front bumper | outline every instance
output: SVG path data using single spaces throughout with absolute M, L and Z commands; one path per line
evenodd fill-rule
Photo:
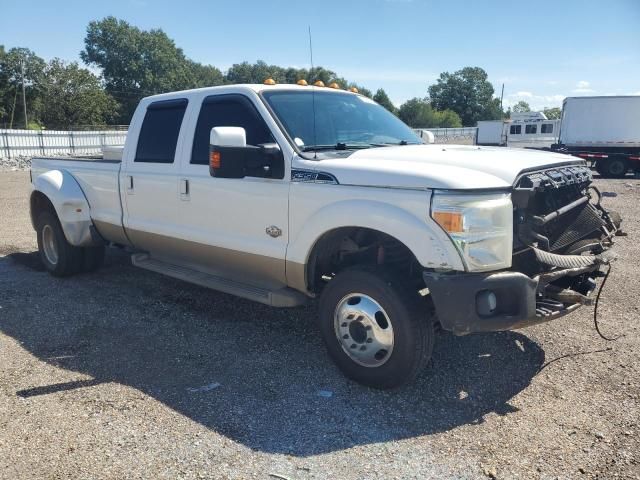
M 607 264 L 616 257 L 611 251 L 607 251 L 605 256 L 582 257 L 578 265 L 567 265 L 563 268 L 556 267 L 532 278 L 522 273 L 513 271 L 505 271 L 490 273 L 440 273 L 428 271 L 423 271 L 423 278 L 432 298 L 438 319 L 443 329 L 462 335 L 474 332 L 484 332 L 516 329 L 552 320 L 572 312 L 584 304 L 590 304 L 588 296 L 596 286 L 595 278 L 601 276 L 600 269 L 601 265 Z M 571 288 L 558 287 L 558 282 L 569 281 Z

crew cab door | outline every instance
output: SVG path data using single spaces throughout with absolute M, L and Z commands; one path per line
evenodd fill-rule
M 264 106 L 239 92 L 204 96 L 194 99 L 187 129 L 189 133 L 180 154 L 181 169 L 178 180 L 177 234 L 182 242 L 181 259 L 196 269 L 204 269 L 231 279 L 268 288 L 278 288 L 285 284 L 285 257 L 288 240 L 288 215 L 289 169 L 279 169 L 280 178 L 274 178 L 267 171 L 238 179 L 211 177 L 209 171 L 209 140 L 211 129 L 218 126 L 232 126 L 245 128 L 248 145 L 278 142 L 265 118 L 271 122 Z
M 123 164 L 120 175 L 120 188 L 123 207 L 123 221 L 126 233 L 133 246 L 162 255 L 171 248 L 166 239 L 174 238 L 178 233 L 175 221 L 179 214 L 176 182 L 179 170 L 179 164 L 176 160 L 180 148 L 184 119 L 188 103 L 186 98 L 156 101 L 140 106 L 133 119 L 123 157 Z

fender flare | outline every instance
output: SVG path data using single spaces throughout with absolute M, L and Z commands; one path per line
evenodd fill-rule
M 307 219 L 299 229 L 295 239 L 291 239 L 287 251 L 287 260 L 306 265 L 316 244 L 323 235 L 335 229 L 345 227 L 358 227 L 367 228 L 385 233 L 405 244 L 423 267 L 431 269 L 440 268 L 465 271 L 459 254 L 446 234 L 434 224 L 430 226 L 428 217 L 419 218 L 407 211 L 387 203 L 369 200 L 344 200 L 326 206 Z
M 94 246 L 102 244 L 92 232 L 94 228 L 90 213 L 90 206 L 83 191 L 75 178 L 65 170 L 50 170 L 37 176 L 33 181 L 33 190 L 31 195 L 32 221 L 35 225 L 37 212 L 33 212 L 33 197 L 37 191 L 45 196 L 51 203 L 56 213 L 67 241 L 73 246 Z

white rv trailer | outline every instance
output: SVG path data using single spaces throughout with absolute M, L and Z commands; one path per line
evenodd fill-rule
M 511 119 L 506 121 L 500 120 L 478 121 L 477 145 L 483 145 L 506 146 L 520 148 L 548 148 L 557 141 L 557 136 L 560 120 L 549 120 L 543 112 L 525 112 L 521 113 L 512 113 Z

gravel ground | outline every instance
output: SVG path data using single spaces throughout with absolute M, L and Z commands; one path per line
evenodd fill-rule
M 629 237 L 618 239 L 619 259 L 606 286 L 600 306 L 602 328 L 608 335 L 625 334 L 617 342 L 603 342 L 593 329 L 592 309 L 585 307 L 569 317 L 516 332 L 476 335 L 459 338 L 440 333 L 431 365 L 415 383 L 397 391 L 378 392 L 347 381 L 329 361 L 314 327 L 315 306 L 281 311 L 135 269 L 122 251 L 111 251 L 100 272 L 58 280 L 41 271 L 28 214 L 28 172 L 0 172 L 0 478 L 135 478 L 378 479 L 433 478 L 640 478 L 640 308 L 638 258 L 640 180 L 595 181 L 600 189 L 618 194 L 604 201 L 623 214 Z
M 31 156 L 19 156 L 10 158 L 6 157 L 0 157 L 0 172 L 11 171 L 28 170 L 31 165 Z

